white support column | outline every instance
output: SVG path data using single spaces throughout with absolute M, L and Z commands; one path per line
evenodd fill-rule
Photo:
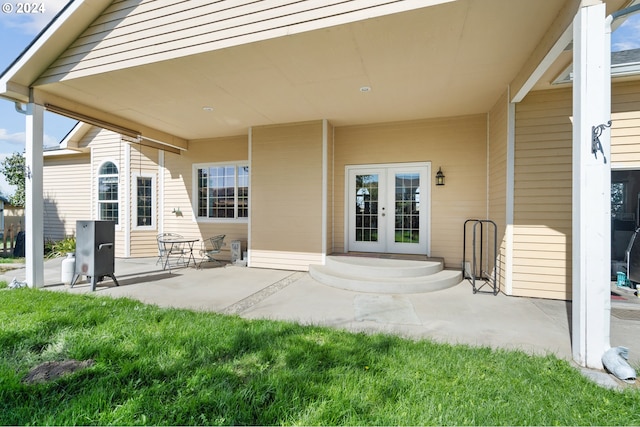
M 572 267 L 573 271 L 572 334 L 572 348 L 573 358 L 579 365 L 598 369 L 602 368 L 601 356 L 609 348 L 610 323 L 610 128 L 603 129 L 599 139 L 603 151 L 592 152 L 592 127 L 606 124 L 610 119 L 610 49 L 609 40 L 605 33 L 605 4 L 600 3 L 581 7 L 574 20 L 573 66 L 574 70 L 573 95 L 573 204 L 572 211 L 573 229 Z
M 44 209 L 43 190 L 43 134 L 44 108 L 31 101 L 27 106 L 26 113 L 26 154 L 25 165 L 26 171 L 25 200 L 25 244 L 26 266 L 26 281 L 29 287 L 44 287 L 44 259 L 43 214 Z

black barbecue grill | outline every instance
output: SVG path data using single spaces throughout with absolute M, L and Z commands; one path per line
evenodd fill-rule
M 115 225 L 115 221 L 96 220 L 79 220 L 76 224 L 76 247 L 75 274 L 71 284 L 72 287 L 80 276 L 85 276 L 91 280 L 91 290 L 95 291 L 96 283 L 102 281 L 105 276 L 111 277 L 116 286 L 120 286 L 114 274 L 114 268 L 115 264 L 114 257 Z

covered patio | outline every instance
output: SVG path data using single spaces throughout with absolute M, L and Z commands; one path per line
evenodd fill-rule
M 283 9 L 278 2 L 260 2 L 265 8 L 258 11 L 249 3 L 226 10 L 223 1 L 204 4 L 202 9 L 162 3 L 96 1 L 71 3 L 42 35 L 0 78 L 0 95 L 12 101 L 26 116 L 28 182 L 27 187 L 27 281 L 31 287 L 46 285 L 43 275 L 42 125 L 44 108 L 119 133 L 145 146 L 160 149 L 158 164 L 165 176 L 181 176 L 190 169 L 171 169 L 171 161 L 193 149 L 198 141 L 208 144 L 215 138 L 243 135 L 249 143 L 246 158 L 232 160 L 250 160 L 252 186 L 247 236 L 250 267 L 303 255 L 300 270 L 323 261 L 326 255 L 346 247 L 343 164 L 333 167 L 335 128 L 368 125 L 375 130 L 380 123 L 392 121 L 405 123 L 420 119 L 449 121 L 453 117 L 475 116 L 474 126 L 450 125 L 448 129 L 476 128 L 480 144 L 466 136 L 448 144 L 489 152 L 493 143 L 499 147 L 491 158 L 481 158 L 482 168 L 490 169 L 480 179 L 458 172 L 461 181 L 484 183 L 479 190 L 482 213 L 500 217 L 504 246 L 504 292 L 510 294 L 514 280 L 513 265 L 515 107 L 533 90 L 551 88 L 550 77 L 573 63 L 573 147 L 571 187 L 573 200 L 562 206 L 572 212 L 570 260 L 564 268 L 573 279 L 559 286 L 572 289 L 573 310 L 560 300 L 559 329 L 572 323 L 571 338 L 558 347 L 573 341 L 573 360 L 584 366 L 601 367 L 600 357 L 610 342 L 608 271 L 610 165 L 593 153 L 593 129 L 607 123 L 611 115 L 608 16 L 629 3 L 621 0 L 593 1 L 401 1 L 378 4 L 360 0 L 313 7 L 314 2 L 290 2 Z M 526 304 L 535 311 L 535 303 L 514 298 L 479 317 L 498 324 L 489 327 L 473 318 L 447 320 L 447 313 L 440 313 L 437 331 L 481 324 L 470 336 L 499 341 L 534 335 L 525 324 L 514 336 L 505 330 L 511 305 Z M 460 191 L 432 199 L 443 248 L 447 248 L 449 220 L 477 215 L 474 207 L 459 210 L 459 218 L 451 219 Z M 390 138 L 374 151 L 364 144 L 361 153 L 377 152 L 378 158 L 345 158 L 345 164 L 403 163 L 416 156 L 415 147 L 400 158 L 386 149 L 397 142 Z M 420 152 L 423 161 L 460 167 L 457 155 L 436 155 L 430 146 L 429 158 Z M 170 218 L 163 199 L 159 229 L 183 226 Z M 454 297 L 456 316 L 468 316 L 473 305 Z M 605 159 L 610 156 L 609 132 L 604 131 L 597 142 Z M 426 138 L 437 134 L 431 129 L 410 141 L 424 150 Z M 541 327 L 547 344 L 554 328 Z M 290 194 L 311 195 L 296 204 Z M 348 155 L 351 139 L 339 145 Z M 498 155 L 504 159 L 500 165 L 489 164 Z M 340 321 L 348 323 L 355 316 L 352 312 Z M 500 179 L 488 179 L 495 170 Z M 315 300 L 306 295 L 306 306 Z M 276 312 L 284 312 L 285 300 Z

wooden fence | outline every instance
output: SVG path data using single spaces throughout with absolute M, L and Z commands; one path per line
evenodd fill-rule
M 2 252 L 4 256 L 11 255 L 13 254 L 13 249 L 15 245 L 16 241 L 16 237 L 18 233 L 22 230 L 21 224 L 9 224 L 4 230 L 2 239 L 3 245 Z

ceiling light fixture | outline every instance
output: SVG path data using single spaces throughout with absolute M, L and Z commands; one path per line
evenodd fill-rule
M 366 92 L 370 92 L 372 90 L 370 86 L 361 86 L 359 90 L 364 93 Z
M 202 107 L 203 110 L 208 112 L 212 112 L 214 109 L 213 107 L 209 106 L 206 106 Z

